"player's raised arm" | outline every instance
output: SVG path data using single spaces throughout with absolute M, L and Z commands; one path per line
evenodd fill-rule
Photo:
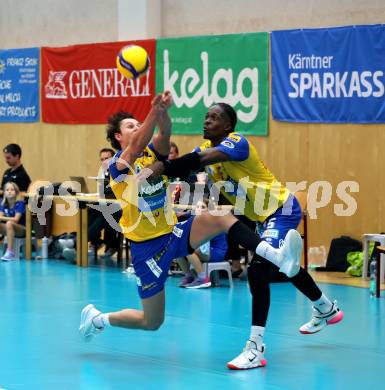
M 146 118 L 142 124 L 136 121 L 128 120 L 122 121 L 120 126 L 121 130 L 121 133 L 116 135 L 118 141 L 122 141 L 121 144 L 123 146 L 121 154 L 116 164 L 117 170 L 123 170 L 127 168 L 127 164 L 132 164 L 143 151 L 145 147 L 149 144 L 154 132 L 156 126 L 158 122 L 169 106 L 167 101 L 164 101 L 163 94 L 159 94 L 153 99 L 151 108 Z
M 170 140 L 172 124 L 171 119 L 169 115 L 167 110 L 172 104 L 172 97 L 170 91 L 165 91 L 162 96 L 162 100 L 165 108 L 164 112 L 160 116 L 158 122 L 158 133 L 154 136 L 153 140 L 153 144 L 154 148 L 159 155 L 163 156 L 167 156 L 170 151 Z
M 151 178 L 155 178 L 163 174 L 170 177 L 178 177 L 181 179 L 188 178 L 191 174 L 200 170 L 206 166 L 220 162 L 231 161 L 237 159 L 240 161 L 243 158 L 242 153 L 233 154 L 229 154 L 226 150 L 222 150 L 221 147 L 214 147 L 201 151 L 195 151 L 173 160 L 158 161 L 146 168 L 152 170 Z

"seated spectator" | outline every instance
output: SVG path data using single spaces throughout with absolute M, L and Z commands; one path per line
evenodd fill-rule
M 1 188 L 3 189 L 5 184 L 8 182 L 16 183 L 20 191 L 24 192 L 28 190 L 29 184 L 31 183 L 31 179 L 21 163 L 21 159 L 22 151 L 19 145 L 15 144 L 10 144 L 3 148 L 3 151 L 5 162 L 11 167 L 4 172 L 1 184 Z
M 115 198 L 109 182 L 110 180 L 110 175 L 108 167 L 111 159 L 115 153 L 113 149 L 109 148 L 102 148 L 99 153 L 99 157 L 101 164 L 99 171 L 98 177 L 103 177 L 104 179 L 103 185 L 98 192 L 101 197 L 111 198 Z
M 227 245 L 226 234 L 223 233 L 213 238 L 208 242 L 202 245 L 191 254 L 184 258 L 177 260 L 179 265 L 185 273 L 179 287 L 194 288 L 206 288 L 212 286 L 209 277 L 203 271 L 202 262 L 219 262 L 224 261 L 227 250 Z M 195 214 L 200 214 L 208 211 L 208 199 L 204 198 L 203 202 L 198 200 L 196 207 Z M 192 270 L 188 269 L 192 266 Z
M 15 260 L 14 243 L 14 237 L 25 237 L 25 202 L 21 199 L 18 185 L 12 182 L 7 182 L 3 189 L 4 194 L 3 199 L 0 205 L 0 233 L 6 236 L 7 240 L 7 249 L 5 253 L 1 258 L 4 261 L 10 261 Z
M 116 253 L 119 247 L 119 234 L 108 222 L 100 211 L 89 207 L 88 212 L 88 238 L 92 245 L 97 246 L 101 244 L 105 245 L 104 257 L 109 257 Z M 99 151 L 99 155 L 102 166 L 101 167 L 102 174 L 98 175 L 109 179 L 109 173 L 108 166 L 110 161 L 114 154 L 114 150 L 105 148 Z M 101 195 L 111 199 L 113 194 L 109 183 L 106 179 L 104 182 L 104 187 Z M 121 216 L 121 209 L 113 215 L 116 221 L 118 222 Z M 101 233 L 104 229 L 104 237 L 101 241 Z

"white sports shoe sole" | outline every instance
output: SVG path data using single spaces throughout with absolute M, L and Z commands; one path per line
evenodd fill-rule
M 298 231 L 292 229 L 288 231 L 288 232 L 285 238 L 284 246 L 280 249 L 282 252 L 283 259 L 283 263 L 279 270 L 281 272 L 285 274 L 290 278 L 298 274 L 300 268 L 300 264 L 302 252 L 302 239 Z
M 185 288 L 190 289 L 195 289 L 206 288 L 211 287 L 211 282 L 206 282 L 208 283 L 199 284 L 201 285 L 190 286 L 188 285 L 184 286 Z
M 259 351 L 253 348 L 246 349 L 239 355 L 231 361 L 227 363 L 227 367 L 232 370 L 245 370 L 257 368 L 266 366 L 267 362 L 264 356 L 264 345 L 263 350 Z
M 244 365 L 236 365 L 231 362 L 227 363 L 227 367 L 232 370 L 245 370 L 257 368 L 261 367 L 265 367 L 267 363 L 266 360 L 267 359 L 261 359 L 261 360 L 255 363 L 251 363 Z

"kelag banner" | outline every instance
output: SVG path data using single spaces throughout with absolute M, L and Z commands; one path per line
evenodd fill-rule
M 272 114 L 274 119 L 284 121 L 300 122 L 371 123 L 385 123 L 384 77 L 385 69 L 385 28 L 382 24 L 371 26 L 352 26 L 335 28 L 281 31 L 275 31 L 271 33 L 272 81 Z
M 150 107 L 154 91 L 155 74 L 155 40 L 142 40 L 140 41 L 120 42 L 77 45 L 58 48 L 42 47 L 42 81 L 41 85 L 42 105 L 42 118 L 44 122 L 54 123 L 83 124 L 89 124 L 106 123 L 107 117 L 120 110 L 130 111 L 139 121 L 144 119 Z M 116 67 L 116 56 L 122 47 L 129 44 L 138 44 L 146 49 L 150 57 L 151 65 L 147 74 L 141 78 L 135 81 L 124 78 L 118 71 Z
M 0 50 L 0 122 L 34 122 L 39 120 L 39 48 L 28 48 L 26 49 L 20 49 Z
M 157 55 L 156 88 L 158 93 L 165 89 L 171 91 L 174 101 L 174 106 L 169 110 L 173 123 L 173 133 L 180 134 L 202 134 L 204 117 L 208 107 L 215 102 L 226 102 L 234 107 L 238 115 L 238 121 L 237 130 L 244 134 L 255 135 L 266 135 L 268 118 L 268 33 L 251 33 L 245 34 L 162 39 L 157 40 Z

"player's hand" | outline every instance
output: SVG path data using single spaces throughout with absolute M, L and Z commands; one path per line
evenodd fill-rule
M 170 91 L 164 91 L 162 95 L 162 100 L 164 104 L 166 109 L 170 108 L 173 103 L 173 101 L 172 96 Z
M 162 102 L 162 94 L 157 94 L 153 99 L 151 103 L 154 110 L 155 109 L 157 111 L 161 111 L 162 109 L 162 104 L 165 105 Z
M 173 101 L 172 98 L 171 94 L 169 91 L 165 91 L 164 93 L 156 95 L 152 101 L 152 106 L 157 112 L 162 113 L 166 112 L 167 111 L 169 107 L 171 107 Z

